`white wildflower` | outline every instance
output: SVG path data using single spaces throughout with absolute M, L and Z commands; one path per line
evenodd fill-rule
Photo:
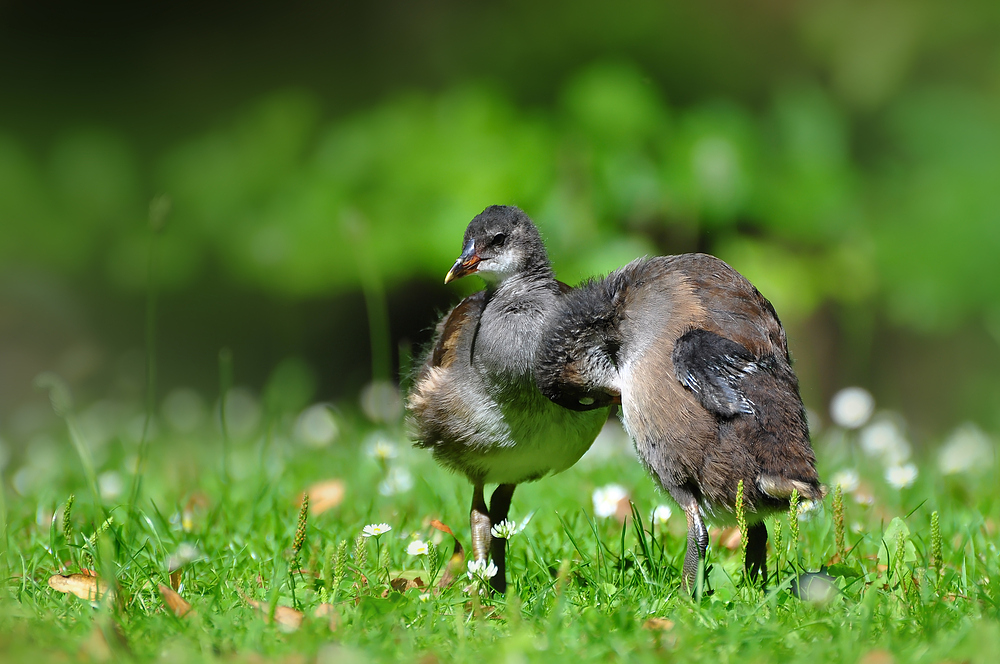
M 390 525 L 386 523 L 381 523 L 379 524 L 371 524 L 367 525 L 363 528 L 362 535 L 367 538 L 373 537 L 378 537 L 392 529 Z
M 427 555 L 429 551 L 428 543 L 421 540 L 414 540 L 407 545 L 407 554 L 412 556 Z
M 837 392 L 831 401 L 830 412 L 832 420 L 839 426 L 850 429 L 856 429 L 864 425 L 872 415 L 874 408 L 874 399 L 868 391 L 859 387 L 848 387 Z
M 390 439 L 385 434 L 377 433 L 370 437 L 366 445 L 366 453 L 380 463 L 386 463 L 398 455 L 398 445 Z
M 107 500 L 114 500 L 119 497 L 124 489 L 124 482 L 119 473 L 113 470 L 102 472 L 98 477 L 98 486 L 101 497 Z
M 863 451 L 869 456 L 880 458 L 886 467 L 899 466 L 909 459 L 911 452 L 911 447 L 900 426 L 894 418 L 882 418 L 865 427 L 860 434 L 860 444 Z
M 797 510 L 797 519 L 800 521 L 807 521 L 813 518 L 821 510 L 822 502 L 806 499 L 799 503 Z
M 617 484 L 609 484 L 594 490 L 592 497 L 595 515 L 602 518 L 606 518 L 615 515 L 620 501 L 628 498 L 628 493 L 625 488 Z
M 838 471 L 833 474 L 830 480 L 830 484 L 835 487 L 839 485 L 844 493 L 851 493 L 858 489 L 860 482 L 860 478 L 856 469 L 852 468 L 846 468 Z
M 498 573 L 498 569 L 492 561 L 488 561 L 481 559 L 479 560 L 469 560 L 467 567 L 468 569 L 467 574 L 469 579 L 474 582 L 482 583 L 486 583 Z
M 965 423 L 952 433 L 942 447 L 938 455 L 938 466 L 942 473 L 946 475 L 986 469 L 993 465 L 995 452 L 993 442 L 985 433 L 972 423 Z
M 887 468 L 885 472 L 885 480 L 892 486 L 897 489 L 902 489 L 910 486 L 916 481 L 918 474 L 917 468 L 913 463 L 908 463 L 904 465 L 897 465 Z
M 298 417 L 295 426 L 295 432 L 296 438 L 312 448 L 321 448 L 329 445 L 339 436 L 339 426 L 333 413 L 327 405 L 320 403 L 307 407 Z
M 662 525 L 666 523 L 672 515 L 672 510 L 669 505 L 661 504 L 654 509 L 653 514 L 654 521 Z
M 388 496 L 404 493 L 412 489 L 414 483 L 412 475 L 405 467 L 397 466 L 393 466 L 388 472 L 385 478 L 379 483 L 378 490 L 381 495 Z
M 516 523 L 508 519 L 505 519 L 492 527 L 491 532 L 493 537 L 501 539 L 510 539 L 515 533 L 519 532 L 516 528 Z
M 188 543 L 181 543 L 175 552 L 168 557 L 167 564 L 168 571 L 172 572 L 202 557 L 201 552 L 194 546 Z

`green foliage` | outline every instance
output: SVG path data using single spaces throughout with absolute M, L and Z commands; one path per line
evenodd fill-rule
M 613 59 L 582 68 L 566 78 L 554 107 L 532 108 L 517 104 L 497 86 L 472 82 L 442 92 L 397 94 L 361 112 L 332 120 L 323 119 L 317 101 L 307 92 L 274 92 L 207 132 L 170 145 L 142 170 L 124 137 L 110 130 L 74 132 L 56 140 L 47 168 L 10 137 L 0 137 L 0 257 L 32 258 L 65 272 L 80 272 L 102 263 L 112 284 L 130 290 L 144 286 L 146 229 L 138 223 L 145 189 L 168 192 L 176 210 L 159 244 L 162 283 L 166 289 L 192 288 L 216 264 L 229 280 L 294 298 L 358 287 L 370 265 L 388 286 L 419 274 L 437 277 L 458 248 L 456 239 L 468 219 L 490 202 L 516 203 L 531 211 L 544 230 L 560 273 L 572 281 L 645 253 L 691 250 L 703 237 L 717 254 L 740 267 L 791 318 L 803 318 L 825 302 L 870 303 L 883 297 L 897 321 L 923 329 L 943 329 L 999 306 L 1000 271 L 990 268 L 1000 243 L 995 211 L 1000 207 L 1000 125 L 993 101 L 961 89 L 925 86 L 902 93 L 872 119 L 884 147 L 869 161 L 860 161 L 853 145 L 859 138 L 856 118 L 831 91 L 809 84 L 779 86 L 769 103 L 753 108 L 734 99 L 671 106 L 661 88 L 630 62 Z

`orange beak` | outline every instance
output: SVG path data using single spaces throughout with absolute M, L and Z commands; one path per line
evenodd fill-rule
M 461 255 L 456 261 L 445 277 L 444 283 L 447 284 L 454 280 L 476 272 L 481 259 L 478 255 L 475 250 L 474 240 L 470 239 L 466 244 Z

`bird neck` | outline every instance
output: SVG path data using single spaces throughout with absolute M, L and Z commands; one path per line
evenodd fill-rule
M 532 297 L 545 297 L 550 294 L 558 294 L 559 290 L 554 274 L 548 261 L 544 260 L 505 277 L 491 280 L 485 279 L 487 292 L 491 299 L 498 297 L 502 299 Z

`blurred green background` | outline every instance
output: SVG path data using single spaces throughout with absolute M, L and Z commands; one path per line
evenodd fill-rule
M 155 194 L 169 195 L 172 207 L 153 250 L 157 289 L 157 394 L 211 402 L 218 393 L 219 349 L 231 348 L 236 382 L 253 395 L 276 385 L 292 410 L 323 399 L 351 405 L 374 373 L 396 379 L 409 353 L 418 354 L 438 314 L 477 284 L 441 285 L 469 220 L 490 203 L 518 204 L 540 224 L 559 277 L 571 283 L 643 255 L 707 251 L 731 263 L 769 296 L 786 325 L 807 405 L 823 420 L 830 395 L 850 383 L 870 388 L 880 406 L 903 413 L 918 447 L 968 419 L 995 433 L 1000 427 L 1000 6 L 992 0 L 955 3 L 909 0 L 558 2 L 243 2 L 238 8 L 187 1 L 145 3 L 0 1 L 0 435 L 7 458 L 55 422 L 46 396 L 31 385 L 38 372 L 51 369 L 69 381 L 80 404 L 103 403 L 107 409 L 141 407 L 144 384 L 144 323 L 151 236 L 148 207 Z

